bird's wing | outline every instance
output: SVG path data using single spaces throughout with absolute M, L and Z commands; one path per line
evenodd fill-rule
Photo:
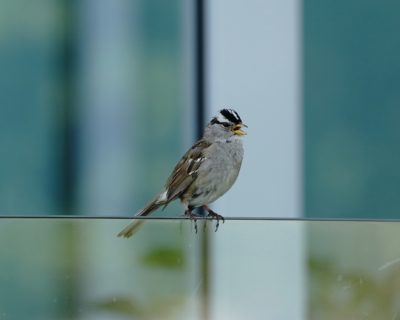
M 168 179 L 164 189 L 167 191 L 167 200 L 168 202 L 177 198 L 187 190 L 192 183 L 196 180 L 197 176 L 197 172 L 199 168 L 205 159 L 204 150 L 211 145 L 208 141 L 200 140 L 195 144 L 188 150 L 175 167 L 172 173 Z

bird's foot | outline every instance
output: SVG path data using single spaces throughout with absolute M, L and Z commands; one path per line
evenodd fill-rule
M 219 227 L 219 223 L 221 219 L 224 224 L 225 220 L 224 217 L 220 215 L 212 210 L 207 206 L 203 206 L 208 213 L 207 217 L 209 217 L 214 220 L 214 218 L 217 222 L 216 224 L 215 233 L 218 229 Z
M 189 207 L 185 212 L 185 217 L 186 217 L 192 221 L 194 222 L 194 227 L 196 235 L 198 231 L 197 220 L 198 216 L 191 211 L 194 209 Z

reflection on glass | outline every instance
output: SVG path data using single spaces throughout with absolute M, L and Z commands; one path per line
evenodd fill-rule
M 400 224 L 391 222 L 315 222 L 293 221 L 246 221 L 228 220 L 211 239 L 213 253 L 210 257 L 202 256 L 199 249 L 204 233 L 202 220 L 197 235 L 189 220 L 149 220 L 135 236 L 128 240 L 115 237 L 116 233 L 126 224 L 127 220 L 109 219 L 11 219 L 1 218 L 0 223 L 0 319 L 242 319 L 244 314 L 250 319 L 264 319 L 273 314 L 275 319 L 285 319 L 291 311 L 291 319 L 399 319 L 400 259 Z M 202 262 L 210 263 L 211 281 L 206 284 L 200 266 Z M 211 307 L 208 314 L 202 314 L 202 305 L 208 298 Z M 207 227 L 213 229 L 212 222 L 207 221 Z M 206 298 L 202 295 L 206 287 Z M 292 252 L 297 247 L 299 252 Z

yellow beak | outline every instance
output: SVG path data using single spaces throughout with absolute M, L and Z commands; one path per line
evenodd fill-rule
M 233 132 L 234 134 L 239 136 L 243 136 L 247 134 L 246 132 L 242 130 L 242 127 L 246 127 L 247 129 L 247 125 L 243 124 L 239 124 L 237 125 L 233 128 Z

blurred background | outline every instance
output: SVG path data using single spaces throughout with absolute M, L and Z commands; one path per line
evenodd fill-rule
M 222 203 L 227 206 L 240 193 L 246 206 L 228 208 L 229 215 L 277 217 L 286 216 L 367 218 L 395 218 L 400 206 L 397 190 L 400 186 L 399 159 L 399 114 L 400 40 L 395 33 L 400 25 L 399 8 L 395 2 L 355 1 L 322 2 L 318 1 L 209 1 L 90 1 L 41 0 L 33 2 L 1 0 L 0 5 L 0 122 L 0 147 L 2 151 L 0 171 L 0 213 L 6 215 L 54 214 L 132 215 L 161 187 L 179 157 L 198 135 L 198 128 L 222 107 L 235 107 L 249 127 L 249 135 L 245 138 L 246 157 L 238 184 Z M 200 16 L 198 3 L 202 3 L 204 14 Z M 243 196 L 242 188 L 253 191 Z M 177 214 L 177 206 L 170 213 Z
M 400 179 L 398 167 L 400 160 L 400 59 L 400 4 L 395 1 L 383 1 L 251 0 L 167 0 L 81 0 L 0 0 L 0 215 L 9 216 L 61 215 L 82 216 L 131 216 L 158 192 L 176 162 L 199 135 L 206 122 L 222 107 L 235 108 L 248 126 L 248 136 L 244 137 L 245 158 L 240 176 L 232 190 L 215 204 L 216 211 L 228 217 L 321 218 L 398 218 Z M 293 288 L 282 293 L 292 302 L 294 315 L 305 314 L 304 297 L 316 291 L 304 285 L 307 277 L 316 277 L 329 259 L 329 250 L 338 250 L 336 231 L 313 232 L 300 225 L 293 233 L 284 263 L 294 268 Z M 215 251 L 189 250 L 194 266 L 202 254 L 206 254 L 209 270 L 227 270 L 233 261 L 220 258 L 220 252 L 230 252 L 231 238 L 205 236 Z M 161 239 L 175 236 L 176 229 L 157 227 L 148 231 L 146 245 L 157 256 Z M 217 305 L 224 305 L 218 287 L 225 279 L 217 278 L 210 293 Z M 79 246 L 79 231 L 70 226 L 65 229 L 75 240 L 65 240 L 68 248 Z M 254 276 L 241 283 L 242 298 L 251 293 L 257 273 L 255 269 Z M 179 216 L 183 212 L 178 203 L 155 215 Z M 245 238 L 248 243 L 269 241 L 258 233 L 248 232 Z M 179 240 L 170 245 L 184 256 L 188 253 Z M 281 257 L 281 251 L 268 252 L 268 258 L 275 261 Z M 187 271 L 185 280 L 175 282 L 184 287 L 193 271 Z M 377 232 L 376 245 L 379 252 L 379 239 L 386 234 Z M 260 263 L 258 272 L 269 273 Z M 318 260 L 320 252 L 328 255 Z M 309 307 L 319 305 L 313 300 Z M 16 266 L 9 264 L 7 271 Z

